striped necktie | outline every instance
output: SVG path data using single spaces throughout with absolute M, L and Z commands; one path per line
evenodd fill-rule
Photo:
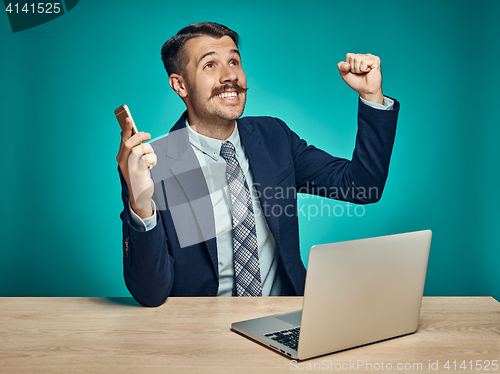
M 231 204 L 233 232 L 234 274 L 233 296 L 262 296 L 262 290 L 255 221 L 253 208 L 249 189 L 241 168 L 236 157 L 235 147 L 231 142 L 227 141 L 221 145 L 220 154 L 227 163 L 226 170 L 226 174 L 231 197 Z

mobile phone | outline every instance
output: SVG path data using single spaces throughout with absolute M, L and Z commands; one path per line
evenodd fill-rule
M 125 121 L 128 116 L 131 119 L 133 128 L 132 133 L 132 135 L 135 135 L 138 131 L 127 105 L 123 105 L 115 109 L 115 115 L 119 123 L 122 130 L 123 131 L 125 127 L 126 122 Z
M 123 105 L 115 109 L 115 115 L 119 123 L 122 130 L 123 131 L 125 127 L 126 121 L 125 121 L 128 116 L 132 122 L 132 135 L 134 135 L 139 132 L 138 131 L 127 105 Z M 145 163 L 147 168 L 151 170 L 152 166 L 146 158 L 144 158 Z M 144 155 L 146 154 L 143 144 L 141 143 L 142 150 Z

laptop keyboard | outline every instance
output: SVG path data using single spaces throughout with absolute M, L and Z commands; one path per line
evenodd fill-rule
M 297 328 L 283 330 L 271 333 L 265 334 L 265 336 L 270 338 L 288 347 L 297 351 L 299 335 L 300 331 L 300 327 L 295 327 Z

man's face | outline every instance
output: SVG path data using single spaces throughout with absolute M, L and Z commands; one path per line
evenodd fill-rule
M 243 113 L 246 101 L 246 78 L 241 65 L 241 58 L 236 45 L 228 35 L 219 39 L 208 36 L 200 36 L 186 42 L 184 52 L 188 62 L 182 75 L 185 80 L 187 94 L 185 98 L 188 109 L 191 109 L 190 116 L 190 121 L 197 120 L 203 123 L 216 123 L 232 121 L 240 117 Z M 191 118 L 192 114 L 196 118 Z

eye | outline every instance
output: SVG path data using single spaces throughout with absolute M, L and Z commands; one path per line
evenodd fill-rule
M 213 62 L 209 62 L 205 64 L 204 67 L 205 68 L 211 69 L 211 68 L 215 67 L 215 64 Z
M 239 61 L 235 60 L 231 60 L 229 64 L 231 66 L 237 66 L 239 65 Z

